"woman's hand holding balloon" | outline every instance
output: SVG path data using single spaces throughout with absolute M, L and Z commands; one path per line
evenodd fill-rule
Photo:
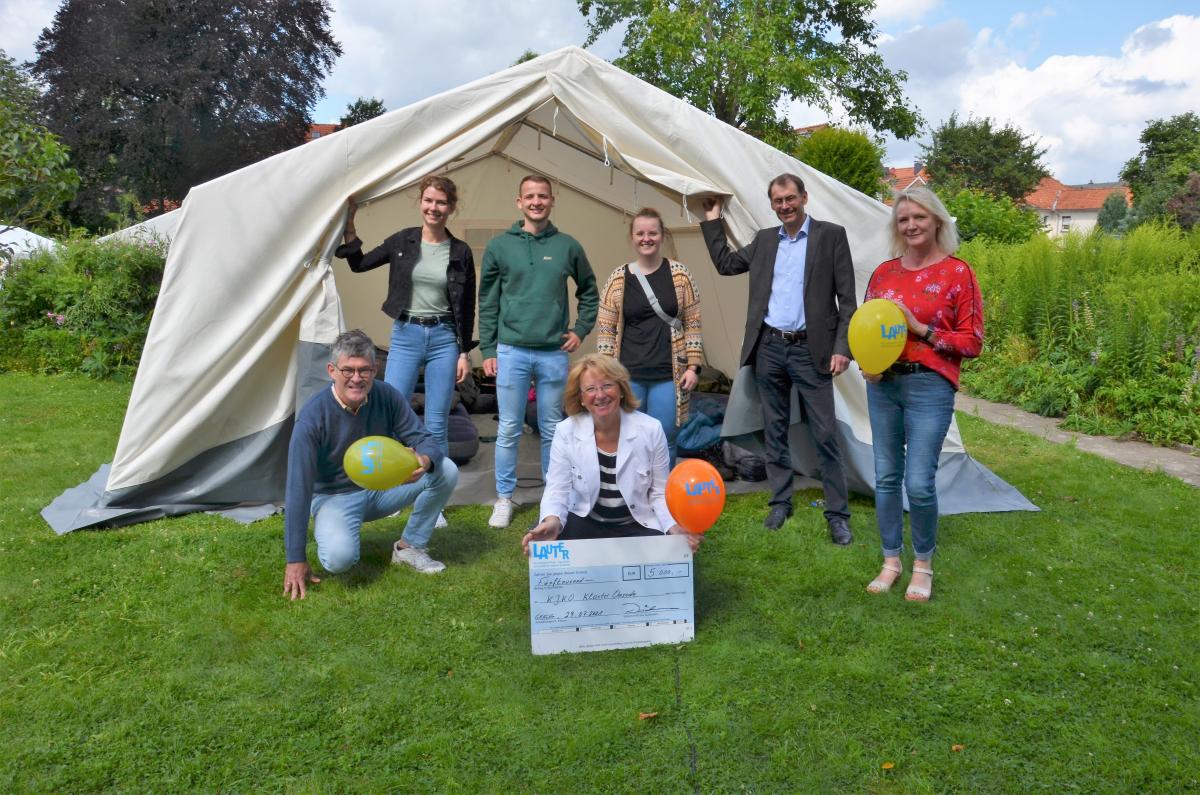
M 667 534 L 681 535 L 685 537 L 692 552 L 695 553 L 698 549 L 700 544 L 703 540 L 704 536 L 700 534 L 691 533 L 678 524 L 674 524 L 667 530 Z

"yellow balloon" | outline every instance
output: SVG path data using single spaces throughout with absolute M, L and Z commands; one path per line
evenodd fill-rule
M 900 308 L 894 303 L 885 299 L 873 299 L 862 304 L 856 311 L 851 320 L 848 331 L 848 341 L 855 360 L 864 372 L 872 374 L 881 373 L 897 360 L 904 348 L 907 337 L 907 324 Z
M 420 465 L 415 452 L 388 436 L 368 436 L 357 440 L 347 449 L 343 459 L 344 470 L 352 481 L 365 489 L 384 490 L 392 488 L 405 482 Z

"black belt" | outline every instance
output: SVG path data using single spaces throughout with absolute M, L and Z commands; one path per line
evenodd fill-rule
M 397 321 L 411 323 L 426 327 L 433 327 L 444 323 L 449 325 L 453 320 L 451 315 L 418 316 L 405 312 L 401 312 L 397 317 Z
M 916 362 L 909 362 L 901 361 L 893 364 L 884 371 L 884 374 L 891 375 L 905 375 L 926 372 L 933 373 L 937 373 L 937 371 L 923 364 Z
M 787 331 L 775 328 L 765 324 L 763 325 L 769 335 L 783 340 L 789 343 L 799 342 L 803 342 L 807 340 L 807 334 L 806 330 Z

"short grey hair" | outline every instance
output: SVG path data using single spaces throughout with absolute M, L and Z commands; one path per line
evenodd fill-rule
M 335 340 L 332 347 L 330 357 L 330 363 L 336 367 L 342 358 L 364 358 L 369 359 L 373 365 L 376 359 L 375 354 L 375 346 L 372 340 L 360 329 L 355 329 L 340 334 Z
M 948 255 L 955 253 L 959 245 L 959 239 L 955 222 L 938 196 L 927 187 L 912 187 L 894 194 L 892 207 L 890 237 L 891 243 L 891 252 L 894 257 L 902 256 L 907 251 L 907 244 L 900 233 L 897 224 L 898 209 L 902 202 L 909 202 L 918 205 L 932 214 L 937 222 L 936 245 Z

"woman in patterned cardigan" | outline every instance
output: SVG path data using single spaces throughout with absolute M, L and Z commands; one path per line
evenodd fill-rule
M 630 370 L 635 395 L 646 413 L 660 421 L 667 436 L 672 467 L 676 456 L 676 437 L 680 426 L 687 420 L 690 392 L 695 388 L 703 361 L 703 343 L 698 291 L 687 267 L 664 257 L 661 252 L 666 230 L 660 214 L 652 208 L 644 208 L 635 215 L 630 226 L 631 241 L 637 255 L 636 260 L 614 270 L 601 292 L 597 326 L 597 350 L 615 357 Z

